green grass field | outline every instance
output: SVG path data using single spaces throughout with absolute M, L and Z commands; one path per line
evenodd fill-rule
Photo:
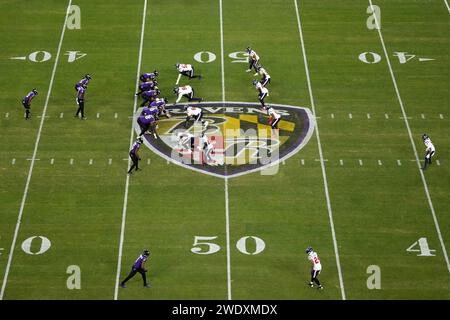
M 450 9 L 444 0 L 373 0 L 380 9 L 380 30 L 368 28 L 370 0 L 221 0 L 163 1 L 57 0 L 33 1 L 5 0 L 0 2 L 1 29 L 0 34 L 0 269 L 1 299 L 162 299 L 237 300 L 280 299 L 293 300 L 324 299 L 450 299 L 450 270 L 448 254 L 450 246 L 450 71 Z M 127 177 L 129 148 L 136 135 L 132 128 L 137 74 L 157 69 L 160 92 L 173 104 L 176 98 L 172 91 L 178 76 L 173 64 L 180 62 L 194 65 L 202 80 L 182 78 L 180 84 L 190 83 L 205 101 L 258 102 L 252 83 L 254 71 L 248 73 L 243 53 L 248 45 L 255 49 L 272 78 L 268 103 L 303 107 L 315 112 L 316 124 L 312 137 L 300 151 L 279 164 L 278 173 L 269 176 L 257 172 L 225 179 L 189 170 L 169 162 L 143 145 L 140 151 L 142 170 Z M 118 263 L 121 280 L 127 275 L 135 258 L 147 247 L 152 253 L 147 265 L 151 289 L 143 289 L 139 273 L 124 288 L 117 287 Z M 323 268 L 319 277 L 325 288 L 321 291 L 308 287 L 310 264 L 304 250 L 311 245 L 319 254 Z M 74 86 L 87 72 L 93 76 L 86 94 L 86 121 L 75 119 L 76 104 Z M 421 173 L 425 149 L 421 136 L 427 132 L 437 149 L 431 166 Z M 39 93 L 32 103 L 32 120 L 24 121 L 21 100 L 35 86 Z M 81 289 L 68 289 L 68 266 L 79 266 Z M 208 251 L 208 245 L 193 246 L 197 237 L 211 237 L 213 254 L 194 254 L 192 248 Z M 80 7 L 80 28 L 65 28 L 65 21 L 74 22 L 76 10 L 65 14 L 69 4 Z M 369 289 L 370 266 L 379 266 L 380 288 Z M 70 52 L 77 51 L 77 60 L 70 62 Z M 194 56 L 199 52 L 203 52 L 200 63 Z M 258 247 L 255 238 L 263 242 L 265 248 Z

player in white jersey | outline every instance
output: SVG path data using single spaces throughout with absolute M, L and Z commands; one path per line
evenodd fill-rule
M 323 289 L 323 287 L 320 283 L 318 276 L 321 272 L 322 268 L 318 254 L 314 251 L 312 247 L 307 247 L 306 252 L 308 255 L 308 260 L 312 263 L 311 274 L 311 279 L 309 283 L 310 287 L 314 287 L 314 283 L 318 285 L 318 289 Z
M 190 64 L 184 64 L 176 63 L 175 66 L 180 74 L 184 75 L 190 78 L 190 79 L 194 78 L 198 78 L 201 79 L 201 75 L 194 75 L 194 67 Z
M 184 127 L 187 128 L 188 126 L 188 122 L 192 119 L 194 119 L 194 125 L 199 122 L 201 122 L 206 128 L 208 125 L 208 121 L 206 121 L 202 120 L 203 114 L 202 109 L 198 107 L 186 106 L 185 105 L 184 109 L 187 115 Z
M 266 109 L 264 100 L 266 96 L 270 95 L 269 94 L 269 92 L 267 88 L 263 87 L 261 83 L 259 81 L 255 80 L 252 80 L 254 81 L 252 82 L 258 92 L 258 98 L 262 106 L 262 109 Z
M 212 157 L 211 155 L 213 152 L 215 140 L 215 138 L 213 135 L 209 140 L 207 136 L 203 133 L 201 137 L 200 138 L 198 149 L 203 151 L 206 161 L 206 163 L 215 163 L 215 161 Z
M 425 158 L 424 167 L 423 165 L 422 170 L 424 170 L 426 169 L 428 164 L 432 165 L 432 157 L 435 153 L 435 148 L 430 138 L 427 134 L 423 134 L 422 138 L 424 143 L 426 147 L 426 151 Z
M 263 87 L 267 87 L 265 86 L 270 83 L 271 76 L 270 78 L 270 76 L 267 72 L 263 67 L 259 67 L 258 70 L 258 71 L 262 78 L 261 78 L 260 82 Z
M 201 102 L 202 100 L 202 98 L 198 98 L 194 97 L 194 89 L 189 85 L 184 85 L 186 86 L 176 87 L 173 90 L 173 92 L 178 96 L 176 102 L 177 104 L 181 99 L 183 96 L 187 98 L 190 101 L 197 101 Z
M 187 132 L 180 132 L 177 134 L 178 138 L 178 142 L 180 149 L 184 149 L 193 151 L 194 148 L 195 136 Z
M 269 107 L 268 112 L 267 110 L 269 117 L 269 125 L 271 125 L 272 129 L 278 129 L 278 123 L 279 123 L 281 119 L 281 115 L 276 112 L 273 108 L 274 107 Z
M 251 71 L 253 67 L 256 73 L 254 74 L 255 76 L 258 75 L 259 60 L 260 58 L 258 54 L 253 50 L 249 47 L 247 47 L 246 51 L 248 54 L 248 58 L 249 66 L 246 72 L 251 72 Z

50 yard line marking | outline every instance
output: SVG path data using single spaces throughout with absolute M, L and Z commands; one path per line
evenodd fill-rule
M 3 300 L 4 295 L 8 278 L 9 272 L 13 257 L 15 247 L 21 222 L 24 209 L 28 194 L 29 187 L 32 175 L 37 153 L 44 122 L 49 100 L 51 93 L 54 79 L 58 63 L 65 32 L 67 21 L 72 0 L 69 0 L 66 10 L 65 20 L 62 29 L 55 60 L 51 76 L 48 90 L 41 118 L 37 136 L 27 178 L 21 203 L 14 233 L 13 239 L 10 250 L 0 293 L 0 300 Z
M 225 182 L 225 204 L 226 224 L 226 228 L 227 260 L 227 284 L 228 300 L 232 300 L 231 287 L 231 273 L 230 250 L 230 243 L 229 220 L 229 206 L 228 183 L 228 179 L 226 176 L 224 180 Z M 225 102 L 225 88 L 224 57 L 223 34 L 223 19 L 222 0 L 219 0 L 220 22 L 220 35 L 221 57 L 221 70 L 222 92 L 222 101 Z
M 120 278 L 122 258 L 123 247 L 124 237 L 125 225 L 127 210 L 128 195 L 129 183 L 129 177 L 128 173 L 126 177 L 125 188 L 123 206 L 122 217 L 121 230 L 119 244 L 119 250 L 118 254 L 117 269 L 116 279 L 114 295 L 114 300 L 118 300 L 118 290 Z M 142 21 L 140 43 L 138 61 L 136 79 L 136 84 L 135 89 L 138 91 L 141 66 L 145 26 L 147 7 L 147 0 L 144 0 L 144 5 Z M 133 143 L 134 132 L 134 128 L 133 124 L 134 118 L 132 118 L 131 121 L 132 123 L 131 128 L 129 150 Z M 137 103 L 137 96 L 134 97 L 133 115 L 136 113 Z M 130 165 L 130 158 L 128 158 L 127 169 Z
M 378 19 L 374 19 L 377 27 L 377 31 L 380 39 L 383 50 L 387 63 L 391 78 L 397 97 L 402 113 L 405 125 L 407 129 L 410 140 L 414 153 L 419 172 L 421 177 L 426 196 L 432 215 L 436 230 L 447 266 L 448 271 L 450 274 L 450 265 L 449 260 L 446 249 L 440 229 L 439 223 L 436 216 L 434 208 L 423 171 L 421 169 L 421 165 L 408 120 L 402 99 L 400 94 L 395 76 L 390 61 L 382 34 L 378 23 Z M 372 10 L 374 10 L 373 5 L 371 0 L 368 0 Z
M 331 203 L 329 195 L 327 179 L 325 167 L 323 157 L 322 147 L 320 142 L 320 138 L 318 125 L 316 121 L 316 134 L 322 172 L 324 184 L 324 190 L 326 198 L 330 224 L 332 235 L 338 273 L 341 291 L 342 300 L 346 299 L 344 284 L 341 268 L 339 256 L 338 248 L 334 226 L 332 210 Z M 305 67 L 305 69 L 312 111 L 315 118 L 316 113 L 315 110 L 315 105 L 313 96 L 308 64 L 306 54 L 300 16 L 298 6 L 297 0 L 294 0 L 297 18 L 298 28 Z

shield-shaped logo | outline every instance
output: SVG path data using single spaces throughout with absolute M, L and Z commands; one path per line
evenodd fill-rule
M 194 104 L 179 104 L 165 107 L 171 116 L 167 118 L 162 115 L 154 132 L 147 132 L 143 135 L 145 144 L 154 152 L 168 161 L 188 169 L 223 178 L 231 178 L 252 172 L 259 171 L 263 174 L 275 174 L 278 169 L 278 164 L 298 152 L 309 140 L 312 135 L 315 123 L 313 115 L 308 108 L 287 105 L 269 104 L 276 114 L 269 115 L 268 110 L 262 110 L 260 104 L 241 102 L 203 102 Z M 198 108 L 193 117 L 187 118 L 187 106 Z M 138 123 L 134 121 L 135 131 L 140 134 L 142 129 Z M 141 113 L 140 108 L 135 115 L 136 120 Z M 279 115 L 279 121 L 275 123 Z

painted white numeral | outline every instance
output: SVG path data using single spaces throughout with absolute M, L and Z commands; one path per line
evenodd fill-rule
M 230 58 L 235 59 L 231 62 L 234 63 L 248 63 L 248 53 L 247 53 L 243 51 L 238 51 L 236 52 L 230 53 L 229 56 Z
M 251 236 L 245 236 L 238 240 L 236 246 L 239 251 L 245 254 L 250 255 L 255 255 L 261 253 L 265 248 L 265 242 L 261 239 L 257 237 Z M 250 238 L 254 240 L 256 245 L 256 250 L 252 253 L 248 252 L 246 243 L 247 243 L 248 238 L 249 240 Z
M 404 64 L 415 57 L 415 55 L 409 54 L 406 52 L 394 52 L 394 56 L 397 56 L 399 60 L 400 64 Z
M 220 250 L 220 246 L 214 243 L 209 242 L 205 242 L 208 241 L 213 240 L 217 238 L 217 236 L 210 237 L 206 236 L 195 236 L 193 245 L 193 249 L 192 247 L 190 251 L 196 254 L 212 254 L 217 252 Z M 197 247 L 195 246 L 199 246 L 200 245 L 206 245 L 207 247 L 207 251 L 202 251 L 202 248 Z
M 212 62 L 216 60 L 216 56 L 214 53 L 207 51 L 200 51 L 202 52 L 198 52 L 194 55 L 194 59 L 199 62 L 202 63 L 208 63 Z M 202 58 L 205 54 L 207 56 L 207 60 L 203 60 Z
M 51 55 L 49 52 L 45 51 L 37 51 L 32 53 L 28 56 L 29 60 L 30 60 L 34 62 L 43 62 L 47 61 L 51 59 Z
M 23 241 L 22 246 L 21 246 L 23 251 L 28 254 L 35 255 L 43 254 L 44 253 L 51 247 L 51 243 L 49 239 L 43 236 L 33 236 Z M 35 239 L 40 237 L 41 241 L 39 251 L 35 252 L 31 252 L 31 246 L 34 239 Z
M 78 51 L 68 51 L 64 54 L 68 56 L 68 62 L 71 63 L 86 56 L 88 54 Z
M 71 5 L 68 9 L 70 14 L 68 16 L 66 25 L 68 29 L 72 30 L 75 29 L 81 29 L 81 11 L 79 6 L 75 5 Z
M 427 240 L 427 238 L 423 237 L 417 241 L 413 243 L 410 247 L 406 249 L 406 251 L 411 252 L 419 252 L 421 253 L 416 256 L 434 256 L 436 255 L 431 253 L 436 251 L 437 250 L 430 249 Z M 416 249 L 414 248 L 418 246 L 420 248 Z
M 366 25 L 369 30 L 378 29 L 382 28 L 381 27 L 381 11 L 379 6 L 375 5 L 371 6 L 368 6 L 366 12 L 368 14 L 372 14 L 367 19 Z
M 379 54 L 372 52 L 364 52 L 359 55 L 359 60 L 365 63 L 369 64 L 373 64 L 378 63 L 381 61 L 381 57 Z M 370 58 L 367 57 L 371 56 L 370 57 Z

